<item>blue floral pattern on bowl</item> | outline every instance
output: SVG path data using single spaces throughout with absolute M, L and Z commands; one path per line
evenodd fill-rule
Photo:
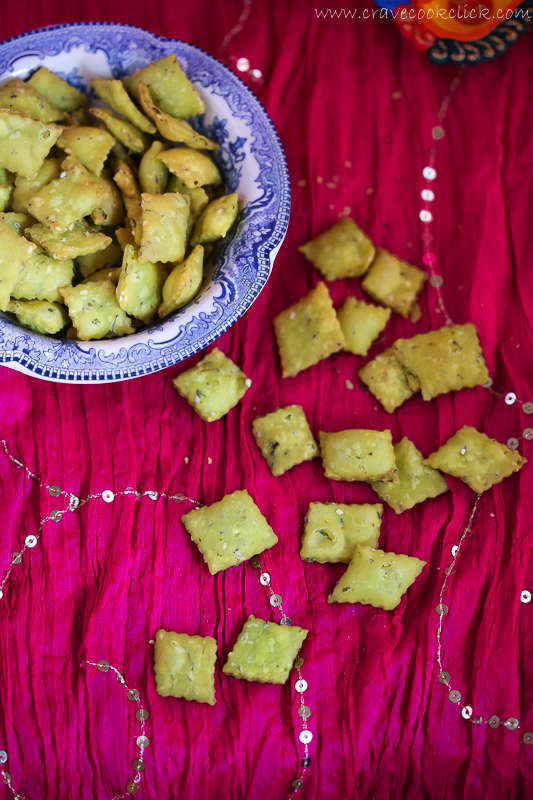
M 244 204 L 234 231 L 217 251 L 214 267 L 197 298 L 188 306 L 149 328 L 120 339 L 89 342 L 79 342 L 39 335 L 21 327 L 10 315 L 0 314 L 0 363 L 44 379 L 65 382 L 97 383 L 138 377 L 170 366 L 205 348 L 233 325 L 251 305 L 265 285 L 287 229 L 290 209 L 290 185 L 285 155 L 275 128 L 264 108 L 241 80 L 215 58 L 187 43 L 163 38 L 131 26 L 111 23 L 82 23 L 50 27 L 19 36 L 0 44 L 0 83 L 13 76 L 25 77 L 40 66 L 46 66 L 90 94 L 89 80 L 96 75 L 122 77 L 163 56 L 176 53 L 181 64 L 206 101 L 206 113 L 191 120 L 195 128 L 218 141 L 222 147 L 215 157 L 224 174 L 226 191 L 238 193 Z

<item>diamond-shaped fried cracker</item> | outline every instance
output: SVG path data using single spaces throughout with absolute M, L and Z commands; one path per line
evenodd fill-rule
M 336 312 L 346 341 L 346 349 L 357 355 L 365 356 L 372 343 L 384 329 L 391 314 L 390 310 L 379 307 L 359 301 L 354 297 L 348 297 L 341 308 Z
M 160 629 L 155 635 L 154 654 L 154 663 L 156 690 L 160 696 L 182 698 L 212 705 L 216 702 L 215 697 L 214 674 L 217 651 L 217 641 L 211 637 L 190 636 Z
M 37 249 L 35 245 L 31 243 L 24 237 L 15 232 L 5 218 L 0 218 L 0 310 L 5 311 L 13 289 L 26 265 Z
M 108 197 L 108 191 L 97 181 L 93 178 L 85 167 L 73 156 L 69 156 L 61 163 L 62 171 L 59 178 L 50 182 L 35 195 L 24 203 L 30 214 L 43 223 L 55 234 L 60 234 L 72 229 L 74 225 L 92 212 L 102 201 Z
M 408 438 L 404 437 L 398 444 L 394 445 L 395 458 L 400 482 L 396 484 L 389 480 L 372 482 L 372 489 L 378 494 L 380 499 L 387 503 L 398 514 L 430 498 L 434 498 L 448 490 L 448 486 L 444 477 L 435 469 L 426 465 L 422 454 Z
M 190 201 L 188 197 L 180 194 L 153 194 L 143 193 L 141 197 L 142 219 L 142 235 L 139 256 L 141 263 L 147 261 L 167 263 L 181 262 L 185 254 L 187 228 Z
M 92 127 L 76 127 L 72 128 L 65 128 L 56 145 L 68 154 L 73 156 L 86 168 L 96 175 L 100 175 L 106 160 L 115 142 L 114 137 L 104 129 Z
M 279 409 L 262 417 L 257 417 L 253 422 L 253 434 L 257 444 L 271 471 L 274 476 L 281 476 L 289 469 L 296 465 L 319 456 L 319 450 L 308 424 L 304 411 L 300 405 L 292 405 Z
M 247 378 L 240 368 L 222 353 L 219 349 L 215 348 L 192 368 L 179 375 L 172 381 L 173 385 L 203 419 L 210 422 L 215 421 L 226 415 L 239 401 L 251 385 L 251 380 Z
M 26 213 L 25 202 L 30 199 L 44 187 L 52 181 L 58 178 L 61 172 L 61 167 L 62 159 L 58 158 L 46 158 L 36 177 L 32 179 L 28 179 L 21 176 L 16 176 L 12 204 L 13 212 L 18 213 Z
M 162 297 L 162 288 L 167 276 L 167 269 L 159 262 L 153 263 L 149 261 L 139 262 L 139 251 L 134 246 L 126 246 L 124 253 L 122 268 L 117 287 L 117 297 L 119 305 L 126 313 L 139 319 L 146 324 L 150 324 L 156 316 Z
M 326 231 L 304 245 L 297 248 L 322 274 L 328 282 L 344 278 L 360 276 L 367 271 L 375 255 L 375 250 L 371 241 L 351 218 L 345 218 Z
M 203 210 L 199 216 L 196 222 L 191 242 L 191 246 L 214 241 L 225 236 L 233 225 L 238 215 L 238 194 L 234 193 L 211 201 Z
M 80 282 L 85 284 L 88 283 L 97 282 L 107 280 L 111 281 L 116 286 L 118 283 L 122 271 L 122 267 L 109 267 L 107 268 L 103 268 L 91 274 Z
M 158 157 L 167 167 L 171 172 L 182 180 L 189 189 L 211 184 L 216 185 L 221 184 L 222 178 L 218 169 L 214 162 L 205 154 L 188 147 L 181 147 L 164 151 Z
M 367 546 L 357 546 L 353 558 L 344 574 L 328 598 L 328 602 L 349 603 L 358 603 L 388 610 L 393 610 L 399 605 L 403 595 L 414 582 L 427 562 L 412 557 L 387 552 Z
M 123 253 L 122 249 L 119 245 L 112 243 L 104 249 L 92 254 L 78 257 L 78 265 L 84 278 L 89 276 L 97 271 L 105 269 L 110 269 L 116 266 L 121 266 L 123 258 Z
M 19 323 L 24 326 L 37 333 L 44 334 L 53 334 L 57 333 L 67 326 L 70 322 L 69 317 L 65 309 L 61 304 L 38 300 L 21 300 L 11 299 L 6 310 L 10 312 L 14 313 Z
M 300 554 L 301 560 L 325 563 L 350 563 L 357 545 L 366 545 L 377 548 L 379 538 L 383 506 L 379 504 L 348 505 L 344 504 L 311 502 L 305 521 L 305 529 Z
M 120 307 L 117 301 L 115 286 L 110 280 L 85 284 L 79 284 L 75 287 L 68 287 L 60 290 L 63 296 L 73 323 L 77 331 L 78 338 L 84 341 L 95 339 L 109 338 L 135 332 L 130 319 Z
M 404 317 L 408 317 L 413 309 L 419 294 L 422 289 L 427 278 L 426 273 L 402 260 L 383 249 L 378 249 L 374 260 L 362 282 L 362 288 L 374 299 Z
M 321 281 L 316 287 L 294 305 L 281 312 L 273 321 L 281 359 L 283 377 L 292 377 L 330 355 L 344 348 L 346 343 L 327 288 Z
M 175 117 L 188 118 L 204 112 L 206 105 L 182 69 L 175 54 L 170 54 L 137 71 L 134 75 L 125 77 L 124 82 L 127 89 L 135 99 L 139 100 L 139 82 L 144 82 L 148 87 L 151 97 L 155 104 L 165 112 Z
M 151 99 L 148 88 L 142 81 L 139 84 L 139 101 L 142 108 L 146 115 L 156 123 L 158 131 L 162 136 L 170 141 L 182 143 L 194 149 L 220 150 L 219 144 L 196 132 L 185 120 L 171 116 L 160 109 Z
M 137 153 L 143 153 L 147 150 L 151 143 L 148 135 L 143 132 L 129 121 L 115 117 L 111 112 L 106 109 L 100 108 L 90 108 L 89 113 L 101 120 L 104 124 L 110 133 L 114 137 L 130 151 Z
M 393 346 L 395 356 L 404 369 L 410 386 L 414 392 L 421 388 L 423 400 L 430 400 L 437 395 L 488 383 L 489 375 L 479 342 L 475 325 L 470 323 L 465 325 L 456 325 L 435 330 L 406 339 L 398 339 Z
M 136 107 L 131 100 L 121 80 L 111 80 L 100 78 L 95 78 L 90 81 L 92 87 L 101 99 L 120 115 L 124 117 L 140 130 L 150 134 L 156 133 L 156 128 Z
M 159 316 L 163 317 L 179 309 L 191 301 L 197 293 L 201 285 L 203 277 L 204 248 L 198 244 L 184 261 L 174 266 L 165 281 L 162 292 L 162 302 L 159 309 Z
M 16 234 L 22 235 L 27 228 L 31 226 L 34 222 L 33 218 L 28 213 L 1 212 L 0 215 L 0 219 Z
M 36 89 L 31 85 L 17 78 L 13 78 L 0 86 L 0 108 L 10 110 L 27 117 L 47 123 L 53 123 L 63 120 L 63 112 L 54 106 Z
M 424 460 L 424 464 L 449 474 L 462 480 L 479 494 L 485 491 L 511 474 L 520 470 L 527 460 L 516 451 L 512 451 L 502 444 L 469 426 L 464 426 L 434 453 Z
M 59 259 L 67 259 L 94 253 L 107 247 L 112 242 L 111 238 L 92 228 L 84 221 L 74 224 L 72 229 L 60 234 L 54 234 L 42 222 L 28 229 L 28 234 L 32 240 L 44 249 L 50 255 Z
M 61 134 L 63 129 L 53 123 L 47 124 L 7 110 L 0 110 L 0 168 L 4 168 L 25 178 L 35 178 L 42 166 L 45 159 Z
M 359 481 L 369 481 L 381 480 L 390 477 L 394 480 L 398 480 L 392 438 L 390 430 L 379 431 L 362 429 L 350 429 L 334 433 L 319 431 L 319 444 L 326 476 L 334 480 Z
M 175 175 L 171 175 L 167 185 L 166 191 L 170 193 L 180 193 L 188 196 L 190 200 L 190 209 L 188 229 L 188 235 L 193 228 L 200 214 L 210 201 L 210 196 L 203 187 L 191 189 L 185 185 L 185 183 Z M 210 192 L 210 186 L 206 187 Z
M 0 212 L 4 212 L 4 211 L 10 204 L 14 188 L 12 185 L 5 187 L 0 185 Z
M 59 291 L 59 288 L 71 285 L 74 275 L 74 262 L 70 259 L 61 260 L 53 258 L 42 252 L 39 252 L 29 257 L 23 269 L 19 274 L 18 279 L 11 292 L 12 297 L 16 299 L 36 300 L 63 303 L 63 298 Z
M 296 626 L 282 625 L 258 619 L 251 615 L 246 622 L 233 649 L 228 655 L 228 659 L 223 668 L 224 674 L 250 681 L 256 681 L 264 683 L 283 684 L 287 681 L 295 659 L 309 631 Z
M 201 553 L 212 575 L 236 565 L 274 546 L 279 540 L 255 503 L 246 490 L 241 490 L 225 496 L 222 500 L 211 505 L 193 510 L 181 517 L 182 521 Z
M 124 224 L 125 215 L 123 201 L 120 193 L 109 171 L 105 168 L 100 175 L 95 176 L 95 180 L 107 191 L 108 196 L 100 201 L 98 206 L 91 212 L 91 220 L 95 225 L 108 226 L 116 226 Z
M 136 244 L 140 246 L 142 235 L 142 220 L 141 193 L 135 177 L 131 168 L 127 162 L 123 160 L 116 160 L 115 167 L 114 180 L 121 192 L 130 228 Z
M 71 113 L 87 104 L 87 98 L 84 94 L 54 73 L 49 70 L 45 67 L 42 67 L 30 77 L 27 83 L 43 95 L 50 103 L 61 111 Z
M 405 371 L 396 358 L 394 347 L 387 349 L 365 365 L 358 373 L 359 378 L 379 401 L 387 412 L 391 413 L 415 393 L 409 385 Z
M 153 194 L 161 194 L 165 192 L 169 173 L 168 169 L 158 157 L 166 148 L 165 144 L 157 140 L 155 140 L 143 156 L 140 163 L 139 170 L 139 180 L 142 192 Z

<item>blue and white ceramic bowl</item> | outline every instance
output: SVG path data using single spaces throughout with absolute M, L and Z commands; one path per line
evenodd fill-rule
M 213 57 L 185 42 L 162 38 L 137 28 L 119 24 L 89 23 L 56 26 L 21 35 L 0 44 L 0 83 L 12 77 L 24 78 L 42 64 L 90 94 L 89 80 L 96 76 L 119 78 L 171 53 L 176 53 L 183 68 L 206 101 L 206 113 L 196 118 L 198 130 L 221 143 L 221 152 L 216 154 L 223 172 L 227 192 L 237 192 L 245 205 L 235 231 L 217 252 L 213 274 L 193 303 L 141 332 L 117 339 L 88 342 L 69 341 L 40 335 L 23 328 L 9 315 L 0 314 L 0 364 L 37 377 L 60 382 L 95 383 L 124 380 L 148 374 L 174 364 L 201 350 L 214 341 L 246 312 L 265 285 L 288 226 L 290 203 L 289 176 L 284 152 L 274 125 L 258 100 L 239 78 Z

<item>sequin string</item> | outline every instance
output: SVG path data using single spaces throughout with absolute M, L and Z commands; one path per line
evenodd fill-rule
M 434 219 L 429 207 L 435 198 L 434 191 L 430 187 L 438 175 L 435 169 L 436 153 L 436 142 L 444 137 L 444 131 L 442 124 L 445 120 L 452 97 L 463 79 L 467 66 L 463 65 L 449 87 L 447 95 L 441 104 L 437 115 L 439 124 L 432 128 L 432 137 L 435 143 L 431 146 L 428 164 L 422 169 L 422 174 L 426 182 L 426 186 L 420 193 L 425 205 L 419 212 L 419 218 L 425 226 L 421 236 L 424 249 L 423 262 L 428 268 L 430 273 L 429 284 L 436 289 L 438 307 L 436 311 L 443 314 L 446 326 L 452 326 L 454 323 L 446 308 L 441 289 L 443 282 L 442 276 L 436 273 L 435 268 L 437 257 L 430 249 L 430 245 L 434 238 L 429 227 Z
M 127 795 L 136 794 L 139 790 L 139 785 L 142 773 L 145 768 L 144 751 L 149 745 L 149 740 L 145 733 L 145 722 L 149 716 L 149 712 L 143 706 L 140 700 L 140 695 L 137 689 L 132 689 L 127 685 L 122 673 L 106 660 L 95 662 L 85 660 L 80 663 L 80 668 L 85 669 L 89 666 L 95 667 L 101 672 L 106 673 L 110 670 L 116 674 L 118 682 L 122 685 L 127 694 L 128 700 L 135 702 L 137 706 L 135 717 L 140 723 L 140 733 L 136 740 L 136 744 L 139 748 L 139 757 L 133 760 L 132 765 L 136 773 L 135 777 L 127 783 L 126 790 Z M 7 785 L 13 795 L 13 800 L 27 800 L 24 796 L 19 794 L 13 787 L 11 776 L 4 768 L 8 760 L 8 755 L 6 751 L 0 749 L 0 774 L 3 779 L 3 783 Z M 111 800 L 127 800 L 126 795 L 116 793 Z
M 51 497 L 64 497 L 68 499 L 68 507 L 52 510 L 39 524 L 37 534 L 26 536 L 21 552 L 14 552 L 9 567 L 4 573 L 0 587 L 0 600 L 4 595 L 4 586 L 10 578 L 14 566 L 20 564 L 26 551 L 35 547 L 41 537 L 44 523 L 51 521 L 59 522 L 66 513 L 76 511 L 91 500 L 100 498 L 107 503 L 113 502 L 116 497 L 134 495 L 136 500 L 147 497 L 155 501 L 160 498 L 177 502 L 188 501 L 196 507 L 201 507 L 200 503 L 180 493 L 171 495 L 153 490 L 137 490 L 131 487 L 115 492 L 108 490 L 90 494 L 82 500 L 74 494 L 61 489 L 58 485 L 48 483 L 11 454 L 6 440 L 0 440 L 4 453 L 15 466 L 23 470 L 28 478 L 38 483 L 40 487 L 47 489 Z M 292 783 L 293 791 L 289 799 L 294 798 L 298 791 L 305 786 L 304 776 L 311 763 L 308 744 L 313 740 L 313 733 L 308 729 L 307 720 L 311 713 L 310 708 L 305 703 L 304 693 L 309 686 L 302 676 L 301 668 L 305 660 L 298 655 L 293 666 L 297 670 L 298 680 L 294 685 L 295 691 L 300 695 L 299 715 L 302 720 L 302 729 L 299 735 L 299 740 L 304 746 L 304 756 L 300 762 L 300 769 L 297 776 Z M 141 734 L 137 739 L 137 744 L 140 748 L 140 757 L 132 763 L 138 774 L 127 786 L 126 794 L 135 794 L 139 789 L 140 773 L 144 768 L 143 752 L 150 742 L 144 733 L 144 722 L 148 717 L 148 712 L 140 704 L 138 690 L 128 688 L 121 673 L 107 661 L 102 660 L 98 662 L 82 661 L 80 667 L 95 666 L 102 672 L 114 671 L 119 681 L 126 688 L 128 699 L 137 701 L 138 709 L 136 716 L 141 722 Z M 260 583 L 270 594 L 269 600 L 272 607 L 278 610 L 281 615 L 280 624 L 291 625 L 291 619 L 283 612 L 282 597 L 273 591 L 270 575 L 262 569 L 260 557 L 255 555 L 250 561 L 253 567 L 260 569 Z M 0 775 L 4 776 L 4 783 L 8 785 L 16 800 L 27 800 L 13 789 L 10 776 L 2 771 L 2 764 L 7 761 L 7 753 L 0 749 Z M 116 794 L 112 800 L 124 800 L 125 795 Z
M 243 31 L 244 25 L 250 14 L 253 3 L 253 0 L 244 0 L 243 9 L 236 24 L 228 33 L 224 38 L 219 53 L 220 60 L 224 60 L 224 54 L 230 42 L 235 36 Z M 242 73 L 246 73 L 255 82 L 262 82 L 262 71 L 256 67 L 252 69 L 248 58 L 229 55 L 226 60 L 231 63 L 235 63 L 237 70 Z
M 302 729 L 298 737 L 300 742 L 304 745 L 303 756 L 300 762 L 300 768 L 296 777 L 292 782 L 293 791 L 287 800 L 292 800 L 297 794 L 299 789 L 305 787 L 305 774 L 311 764 L 311 759 L 309 755 L 309 745 L 313 738 L 313 733 L 308 727 L 307 721 L 311 714 L 310 708 L 305 702 L 304 692 L 308 689 L 307 681 L 302 677 L 301 668 L 304 663 L 304 659 L 298 655 L 293 665 L 298 673 L 298 678 L 293 687 L 300 697 L 300 702 L 298 713 L 302 720 Z M 291 626 L 292 622 L 283 609 L 283 601 L 281 595 L 277 594 L 272 587 L 270 574 L 263 569 L 259 555 L 250 558 L 250 563 L 253 568 L 260 570 L 259 580 L 262 586 L 266 587 L 270 593 L 269 601 L 272 607 L 277 609 L 281 616 L 279 624 Z
M 504 721 L 496 714 L 488 716 L 473 716 L 473 708 L 463 703 L 461 692 L 452 688 L 451 677 L 450 673 L 444 670 L 443 657 L 442 633 L 445 617 L 449 611 L 449 606 L 443 602 L 449 582 L 449 578 L 456 573 L 457 565 L 465 539 L 472 537 L 473 524 L 482 495 L 478 494 L 472 509 L 467 525 L 461 532 L 459 543 L 453 546 L 451 551 L 453 559 L 451 564 L 446 570 L 439 597 L 439 602 L 435 610 L 439 617 L 439 623 L 437 631 L 437 661 L 439 669 L 438 679 L 441 684 L 445 685 L 448 691 L 448 699 L 460 708 L 462 717 L 471 722 L 476 728 L 486 724 L 493 729 L 497 729 L 502 723 L 507 730 L 512 731 L 520 728 L 519 720 L 511 716 Z M 533 744 L 533 732 L 524 732 L 521 741 L 525 744 L 529 745 Z M 529 603 L 531 599 L 531 593 L 523 590 L 520 598 L 523 603 Z M 448 602 L 451 603 L 451 589 Z
M 467 65 L 463 65 L 449 87 L 447 95 L 441 103 L 437 116 L 439 124 L 432 127 L 432 137 L 434 142 L 430 149 L 428 164 L 422 169 L 422 175 L 426 183 L 425 187 L 421 192 L 421 197 L 425 204 L 419 213 L 420 220 L 425 224 L 421 236 L 424 252 L 422 260 L 430 272 L 429 284 L 435 289 L 437 296 L 437 313 L 442 313 L 444 317 L 446 326 L 452 326 L 454 323 L 445 305 L 441 288 L 444 282 L 442 275 L 435 272 L 437 257 L 431 250 L 430 245 L 434 238 L 431 232 L 431 223 L 435 220 L 430 208 L 435 198 L 435 192 L 431 187 L 438 174 L 435 168 L 437 150 L 436 143 L 445 137 L 445 132 L 442 126 L 446 117 L 453 95 L 459 86 L 467 69 Z M 517 397 L 513 391 L 506 394 L 495 391 L 492 387 L 493 383 L 491 378 L 483 388 L 489 389 L 494 396 L 498 399 L 505 397 L 506 404 L 511 405 L 517 401 Z M 507 443 L 508 449 L 517 449 L 521 438 L 533 439 L 533 429 L 527 427 L 519 438 L 512 437 Z M 533 414 L 533 403 L 518 400 L 525 414 Z

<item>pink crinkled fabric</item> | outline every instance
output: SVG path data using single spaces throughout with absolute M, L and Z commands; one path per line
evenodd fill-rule
M 235 67 L 237 58 L 248 58 L 263 80 L 244 75 L 277 125 L 287 155 L 293 186 L 291 223 L 269 282 L 251 310 L 216 344 L 254 380 L 249 393 L 224 419 L 210 425 L 202 421 L 172 387 L 171 380 L 198 360 L 198 356 L 152 376 L 113 385 L 71 386 L 49 383 L 0 368 L 0 434 L 14 454 L 46 481 L 78 496 L 131 487 L 178 493 L 208 505 L 236 489 L 247 488 L 280 539 L 262 560 L 292 622 L 310 630 L 303 647 L 312 764 L 297 795 L 304 800 L 497 800 L 533 797 L 533 748 L 521 743 L 524 732 L 533 731 L 532 605 L 519 602 L 522 590 L 533 591 L 532 463 L 482 496 L 472 538 L 466 539 L 451 588 L 443 633 L 444 667 L 474 715 L 519 718 L 519 730 L 472 725 L 448 699 L 436 665 L 439 590 L 476 495 L 464 484 L 450 477 L 450 492 L 399 515 L 385 508 L 380 543 L 383 550 L 414 555 L 429 562 L 394 612 L 326 601 L 345 566 L 303 563 L 298 556 L 303 522 L 310 501 L 375 502 L 369 485 L 326 480 L 320 460 L 304 463 L 277 479 L 271 475 L 251 435 L 252 419 L 287 404 L 302 404 L 313 431 L 390 427 L 395 442 L 407 435 L 426 456 L 466 423 L 501 441 L 520 435 L 533 419 L 481 387 L 424 401 L 415 396 L 391 416 L 358 383 L 357 372 L 366 360 L 341 352 L 293 378 L 282 380 L 271 319 L 317 284 L 318 274 L 296 247 L 349 213 L 377 244 L 422 268 L 421 189 L 437 112 L 459 67 L 433 65 L 403 38 L 391 19 L 317 19 L 314 3 L 226 0 L 167 3 L 34 0 L 8 4 L 1 14 L 4 38 L 46 24 L 87 19 L 113 19 L 194 43 Z M 247 616 L 280 619 L 248 562 L 212 577 L 179 519 L 192 505 L 120 495 L 110 504 L 97 498 L 60 521 L 44 523 L 42 539 L 15 568 L 0 605 L 0 747 L 8 752 L 13 787 L 29 800 L 110 799 L 132 779 L 139 723 L 114 674 L 80 670 L 80 661 L 105 659 L 122 672 L 150 712 L 145 731 L 150 739 L 139 797 L 224 800 L 288 798 L 303 754 L 294 671 L 284 687 L 227 678 L 220 670 Z M 452 101 L 437 152 L 432 246 L 446 307 L 456 323 L 475 322 L 496 391 L 532 400 L 533 237 L 532 50 L 528 34 L 498 60 L 468 70 Z M 156 695 L 150 641 L 160 628 L 217 638 L 215 707 Z M 1 503 L 0 571 L 53 508 L 64 508 L 65 497 L 53 498 L 0 453 Z M 395 315 L 367 360 L 399 338 L 442 326 L 435 289 L 428 285 L 421 295 L 422 318 L 416 324 Z M 358 279 L 330 285 L 336 307 L 349 295 L 363 297 Z M 532 443 L 522 440 L 519 449 L 532 462 Z M 11 795 L 0 783 L 0 799 Z

